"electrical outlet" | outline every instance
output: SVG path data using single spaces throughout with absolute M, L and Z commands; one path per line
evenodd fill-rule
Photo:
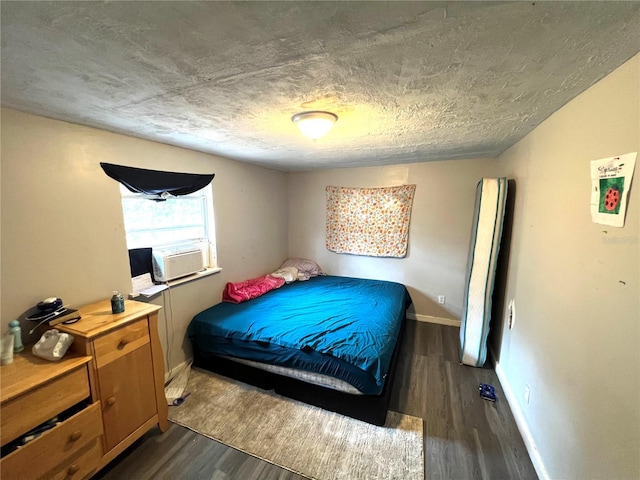
M 524 399 L 526 404 L 528 405 L 530 400 L 530 389 L 529 385 L 525 384 L 524 393 Z
M 446 302 L 446 296 L 444 295 L 439 295 L 438 298 L 438 303 L 441 304 L 445 304 Z

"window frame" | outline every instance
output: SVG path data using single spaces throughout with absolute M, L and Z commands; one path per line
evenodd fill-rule
M 170 242 L 163 242 L 151 245 L 130 245 L 129 240 L 129 232 L 127 229 L 127 221 L 124 202 L 128 199 L 143 199 L 147 201 L 154 201 L 153 197 L 140 193 L 131 192 L 124 185 L 120 184 L 120 194 L 121 206 L 123 214 L 123 224 L 125 232 L 125 241 L 128 249 L 146 247 L 156 248 L 155 249 L 188 245 L 197 245 L 203 252 L 203 258 L 205 267 L 214 269 L 218 268 L 217 261 L 217 257 L 215 221 L 212 183 L 199 190 L 190 194 L 181 196 L 172 196 L 165 201 L 182 201 L 191 198 L 198 198 L 202 200 L 203 210 L 203 223 L 195 225 L 204 227 L 205 238 L 187 239 Z M 170 227 L 166 228 L 149 228 L 139 229 L 138 231 L 158 232 L 164 230 L 175 230 L 181 227 Z

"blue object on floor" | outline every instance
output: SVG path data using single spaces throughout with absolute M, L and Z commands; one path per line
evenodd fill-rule
M 480 394 L 481 397 L 486 400 L 494 402 L 496 401 L 495 387 L 491 385 L 487 384 L 480 384 L 479 388 Z
M 190 392 L 189 392 L 173 400 L 172 405 L 175 406 L 179 406 L 183 404 L 186 399 L 190 394 Z

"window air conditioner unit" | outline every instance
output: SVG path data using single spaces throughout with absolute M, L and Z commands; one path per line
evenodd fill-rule
M 203 256 L 203 251 L 194 245 L 183 245 L 185 246 L 168 247 L 157 249 L 154 248 L 152 252 L 153 260 L 154 277 L 156 281 L 166 282 L 178 278 L 189 275 L 204 269 Z

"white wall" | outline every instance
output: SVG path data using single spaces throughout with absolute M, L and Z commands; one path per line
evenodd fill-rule
M 462 310 L 467 257 L 475 198 L 476 185 L 482 177 L 493 175 L 497 161 L 489 159 L 475 159 L 376 167 L 325 170 L 289 174 L 289 253 L 291 257 L 304 257 L 316 260 L 326 273 L 340 275 L 391 280 L 403 283 L 409 288 L 416 315 L 432 316 L 459 320 Z M 339 254 L 327 250 L 325 243 L 326 219 L 326 186 L 363 187 L 382 187 L 403 184 L 416 184 L 409 235 L 409 249 L 406 258 L 380 258 Z M 443 309 L 437 302 L 438 295 L 446 295 L 447 302 Z
M 565 106 L 499 158 L 500 174 L 516 179 L 517 191 L 506 297 L 516 299 L 516 321 L 512 331 L 504 327 L 497 369 L 503 386 L 512 395 L 511 404 L 523 427 L 528 441 L 536 448 L 532 452 L 540 473 L 553 479 L 640 479 L 640 254 L 640 166 L 636 165 L 625 228 L 618 228 L 592 223 L 590 215 L 590 161 L 640 150 L 640 116 L 639 75 L 640 55 L 636 57 Z M 523 401 L 525 383 L 531 387 L 530 404 Z
M 101 161 L 153 169 L 216 174 L 212 184 L 214 201 L 219 265 L 224 269 L 221 273 L 173 288 L 170 295 L 160 296 L 153 301 L 166 307 L 160 316 L 160 332 L 163 346 L 174 367 L 191 355 L 190 346 L 184 337 L 187 325 L 194 314 L 220 301 L 222 290 L 227 281 L 244 280 L 276 269 L 287 256 L 287 179 L 286 174 L 201 153 L 9 110 L 2 109 L 1 246 L 1 332 L 6 331 L 8 321 L 18 317 L 43 298 L 55 295 L 74 307 L 110 297 L 112 290 L 130 292 L 131 284 L 118 183 L 106 176 L 98 165 Z M 167 352 L 165 313 L 169 313 L 169 331 L 173 327 L 171 352 Z

